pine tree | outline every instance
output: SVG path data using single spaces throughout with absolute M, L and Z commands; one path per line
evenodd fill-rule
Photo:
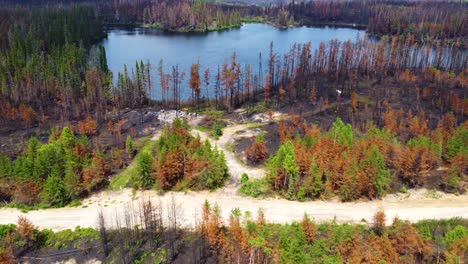
M 60 136 L 60 139 L 63 144 L 67 147 L 71 146 L 73 143 L 75 139 L 75 138 L 72 131 L 71 131 L 69 127 L 64 127 Z
M 457 155 L 458 154 L 468 155 L 468 123 L 466 123 L 457 128 L 457 129 L 452 137 L 449 138 L 446 145 L 445 155 L 445 158 L 449 159 Z
M 386 167 L 384 156 L 380 152 L 377 146 L 374 145 L 371 149 L 366 152 L 365 159 L 363 162 L 363 165 L 372 167 L 375 174 L 374 177 L 373 186 L 377 197 L 382 197 L 385 192 L 388 189 L 390 180 L 391 173 Z
M 62 179 L 56 176 L 49 176 L 43 186 L 43 189 L 41 195 L 43 202 L 48 205 L 54 207 L 62 207 L 66 205 L 70 200 L 70 195 Z
M 353 141 L 353 132 L 352 128 L 350 124 L 345 124 L 338 116 L 332 125 L 332 127 L 329 132 L 330 137 L 340 144 L 351 145 L 352 145 Z
M 133 143 L 132 139 L 130 135 L 128 135 L 126 139 L 126 145 L 125 143 L 126 151 L 129 155 L 133 155 L 134 148 L 133 147 Z
M 285 156 L 283 163 L 283 166 L 286 173 L 289 178 L 288 185 L 288 191 L 287 195 L 288 199 L 293 199 L 295 194 L 294 195 L 295 187 L 295 183 L 297 179 L 298 175 L 298 169 L 295 163 L 294 156 L 289 153 Z
M 319 169 L 315 161 L 312 161 L 310 168 L 309 177 L 311 177 L 313 178 L 311 186 L 311 193 L 313 197 L 319 197 L 322 193 L 324 188 L 321 175 L 319 171 Z
M 142 151 L 137 157 L 137 163 L 139 182 L 139 186 L 145 189 L 149 189 L 153 186 L 154 182 L 154 180 L 151 175 L 152 161 L 152 157 L 150 153 L 145 151 Z
M 76 173 L 77 161 L 76 159 L 72 153 L 67 153 L 65 160 L 64 173 L 64 179 L 63 179 L 65 186 L 66 184 L 67 189 L 70 194 L 71 199 L 73 199 L 77 197 L 80 191 L 79 189 L 80 187 L 80 178 L 78 174 Z
M 313 243 L 317 235 L 316 225 L 315 224 L 310 218 L 308 214 L 304 213 L 303 219 L 302 219 L 301 223 L 302 229 L 306 238 L 308 243 L 311 244 Z
M 190 75 L 189 86 L 192 90 L 192 91 L 194 98 L 193 98 L 197 105 L 197 110 L 199 109 L 200 97 L 201 92 L 200 85 L 200 75 L 199 73 L 200 65 L 201 64 L 197 63 L 192 65 L 190 69 Z

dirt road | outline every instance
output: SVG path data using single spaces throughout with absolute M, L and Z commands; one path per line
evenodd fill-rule
M 244 173 L 248 174 L 249 178 L 259 178 L 264 177 L 265 173 L 263 169 L 249 167 L 245 165 L 238 160 L 235 155 L 229 148 L 229 144 L 233 144 L 233 136 L 236 132 L 245 130 L 246 129 L 245 125 L 235 125 L 223 129 L 223 135 L 217 140 L 208 137 L 206 133 L 197 130 L 193 130 L 192 133 L 195 135 L 199 135 L 202 140 L 208 139 L 212 145 L 216 147 L 224 152 L 227 165 L 228 165 L 230 177 L 228 183 L 220 191 L 228 195 L 235 195 L 239 186 L 240 177 Z
M 25 215 L 36 225 L 41 228 L 50 228 L 56 230 L 61 230 L 74 227 L 78 225 L 82 227 L 96 227 L 97 214 L 101 209 L 108 219 L 122 218 L 124 207 L 133 205 L 134 208 L 138 208 L 138 204 L 142 197 L 146 197 L 166 208 L 173 197 L 179 205 L 183 226 L 193 227 L 205 200 L 219 205 L 222 211 L 223 218 L 227 219 L 232 209 L 239 208 L 244 212 L 249 210 L 254 218 L 258 209 L 263 209 L 268 221 L 278 223 L 290 222 L 301 219 L 305 212 L 319 222 L 335 219 L 339 222 L 358 222 L 365 221 L 370 222 L 374 213 L 378 210 L 384 210 L 387 216 L 387 223 L 391 223 L 394 217 L 414 222 L 423 219 L 437 219 L 455 217 L 468 218 L 468 194 L 458 196 L 425 190 L 411 190 L 406 194 L 399 194 L 389 195 L 381 200 L 346 203 L 335 201 L 318 201 L 304 202 L 290 201 L 283 199 L 256 199 L 248 197 L 239 196 L 237 192 L 240 176 L 245 172 L 252 178 L 258 178 L 264 176 L 264 171 L 259 168 L 250 168 L 241 163 L 229 149 L 229 145 L 233 140 L 237 132 L 248 129 L 245 125 L 234 125 L 223 130 L 223 136 L 218 140 L 211 139 L 205 133 L 194 130 L 194 134 L 198 133 L 202 139 L 208 139 L 214 145 L 225 152 L 226 159 L 231 176 L 228 184 L 223 188 L 214 192 L 206 192 L 170 193 L 160 196 L 154 191 L 139 191 L 133 194 L 131 189 L 125 189 L 118 191 L 104 191 L 85 199 L 81 207 L 39 210 L 30 212 L 25 214 L 16 209 L 0 208 L 0 224 L 15 223 L 19 215 Z M 156 134 L 153 140 L 157 139 L 160 134 Z
M 414 222 L 423 219 L 438 219 L 454 217 L 461 217 L 468 218 L 468 195 L 459 196 L 443 194 L 440 198 L 435 198 L 433 193 L 426 190 L 412 191 L 408 194 L 390 195 L 379 201 L 344 203 L 329 201 L 320 201 L 304 202 L 290 201 L 283 199 L 271 199 L 263 200 L 227 194 L 221 190 L 216 192 L 167 193 L 163 196 L 158 196 L 155 191 L 137 192 L 134 196 L 129 188 L 118 191 L 105 191 L 95 195 L 83 201 L 83 206 L 72 208 L 65 208 L 31 211 L 25 214 L 15 209 L 0 209 L 0 224 L 15 223 L 19 215 L 24 215 L 40 228 L 50 228 L 56 230 L 61 230 L 74 227 L 78 225 L 82 227 L 95 227 L 98 212 L 102 210 L 108 219 L 121 218 L 123 214 L 123 208 L 133 202 L 136 209 L 142 196 L 150 197 L 156 203 L 161 203 L 164 210 L 172 197 L 180 205 L 183 226 L 194 226 L 196 217 L 201 215 L 200 210 L 205 200 L 218 204 L 222 211 L 223 218 L 227 219 L 231 210 L 237 207 L 244 211 L 250 211 L 255 218 L 257 210 L 262 208 L 269 222 L 282 223 L 301 219 L 306 212 L 318 222 L 327 221 L 335 218 L 339 222 L 359 222 L 364 219 L 370 223 L 374 213 L 381 209 L 385 210 L 388 223 L 396 217 Z

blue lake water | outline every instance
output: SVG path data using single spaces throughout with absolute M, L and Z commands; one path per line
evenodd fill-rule
M 236 60 L 243 66 L 248 64 L 252 65 L 252 73 L 258 72 L 259 52 L 262 52 L 263 64 L 263 69 L 267 70 L 266 61 L 269 51 L 270 42 L 273 42 L 274 52 L 281 55 L 289 51 L 294 43 L 303 44 L 311 41 L 313 51 L 322 42 L 327 42 L 334 39 L 342 41 L 350 40 L 355 41 L 365 35 L 365 31 L 352 28 L 318 27 L 298 27 L 286 29 L 279 29 L 267 24 L 252 23 L 254 24 L 244 24 L 241 28 L 218 32 L 200 33 L 168 33 L 155 29 L 140 28 L 124 29 L 108 29 L 108 36 L 102 43 L 106 50 L 109 68 L 114 74 L 114 80 L 117 80 L 117 72 L 122 72 L 125 63 L 129 69 L 134 67 L 136 61 L 149 62 L 152 66 L 152 79 L 153 85 L 152 98 L 160 98 L 160 87 L 156 72 L 158 63 L 162 59 L 164 63 L 164 71 L 169 72 L 176 64 L 186 75 L 182 87 L 181 95 L 182 99 L 188 98 L 190 94 L 188 84 L 190 66 L 199 60 L 201 66 L 200 75 L 208 66 L 213 80 L 218 67 L 231 58 L 232 53 L 236 51 Z

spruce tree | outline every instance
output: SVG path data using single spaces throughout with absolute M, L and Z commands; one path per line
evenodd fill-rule
M 133 143 L 132 139 L 130 135 L 128 135 L 126 139 L 126 145 L 125 143 L 126 148 L 126 152 L 131 155 L 133 154 Z
M 139 180 L 139 187 L 141 187 L 145 189 L 149 189 L 153 186 L 154 182 L 154 180 L 151 175 L 152 159 L 152 155 L 148 152 L 145 151 L 140 153 L 137 157 L 137 164 Z
M 363 164 L 365 166 L 371 166 L 375 172 L 373 186 L 378 198 L 384 195 L 386 190 L 388 189 L 391 175 L 390 171 L 386 167 L 384 156 L 380 152 L 377 146 L 374 145 L 371 149 L 366 152 L 365 157 Z
M 41 196 L 44 203 L 50 206 L 55 207 L 62 207 L 70 202 L 70 195 L 62 179 L 55 175 L 47 178 L 42 191 Z
M 64 127 L 60 136 L 60 139 L 63 144 L 67 147 L 71 146 L 74 142 L 75 138 L 73 133 L 70 129 L 69 127 Z

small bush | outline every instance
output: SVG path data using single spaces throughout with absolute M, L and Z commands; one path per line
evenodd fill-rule
M 239 192 L 245 195 L 257 198 L 257 197 L 266 195 L 268 191 L 268 185 L 267 181 L 264 177 L 263 179 L 260 179 L 248 180 L 243 183 L 239 190 Z
M 0 225 L 0 238 L 4 238 L 5 237 L 7 233 L 14 231 L 16 227 L 17 226 L 13 224 L 9 224 L 3 225 L 4 224 Z
M 217 139 L 219 139 L 220 136 L 222 136 L 222 130 L 223 126 L 221 122 L 217 121 L 216 122 L 212 124 L 211 129 L 210 135 L 214 138 Z
M 452 169 L 448 171 L 448 173 L 443 176 L 442 181 L 442 186 L 444 191 L 452 193 L 462 192 L 465 190 L 460 190 L 460 183 L 462 180 L 457 171 L 453 166 Z
M 251 144 L 246 150 L 247 159 L 249 163 L 255 165 L 263 162 L 268 156 L 266 145 L 263 134 L 259 134 L 255 139 L 252 139 L 252 143 Z
M 78 207 L 82 205 L 82 202 L 79 200 L 72 200 L 74 201 L 70 202 L 69 206 L 72 207 Z
M 244 173 L 241 175 L 240 182 L 242 184 L 246 183 L 249 179 L 248 175 L 245 173 Z
M 406 187 L 404 186 L 403 186 L 399 189 L 399 193 L 400 192 L 404 194 L 408 193 L 408 191 Z
M 250 115 L 258 113 L 263 113 L 267 111 L 268 109 L 268 108 L 264 102 L 260 102 L 252 106 L 247 108 L 247 114 Z
M 445 236 L 445 242 L 447 246 L 451 246 L 455 241 L 462 239 L 468 238 L 468 228 L 458 225 L 453 229 L 447 232 Z

